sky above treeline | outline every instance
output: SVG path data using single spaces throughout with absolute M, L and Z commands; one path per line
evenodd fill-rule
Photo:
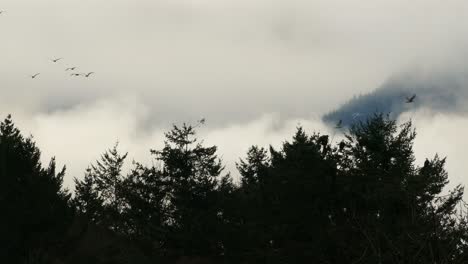
M 45 160 L 55 155 L 59 164 L 68 166 L 67 185 L 72 185 L 72 177 L 82 177 L 85 167 L 118 140 L 122 151 L 129 151 L 130 160 L 150 162 L 149 149 L 162 147 L 164 134 L 173 124 L 194 123 L 203 117 L 208 121 L 199 131 L 206 144 L 216 144 L 228 170 L 234 171 L 236 162 L 252 144 L 277 146 L 290 137 L 299 123 L 310 132 L 333 133 L 333 129 L 322 122 L 321 117 L 328 112 L 336 109 L 356 95 L 370 93 L 378 88 L 393 89 L 388 80 L 398 79 L 410 94 L 415 78 L 420 87 L 432 87 L 426 92 L 434 96 L 423 96 L 424 90 L 416 89 L 419 98 L 427 100 L 420 108 L 402 108 L 399 122 L 414 120 L 418 134 L 415 147 L 419 163 L 437 153 L 448 158 L 448 169 L 452 183 L 468 183 L 463 166 L 468 144 L 459 137 L 468 133 L 467 109 L 462 106 L 468 96 L 465 84 L 468 38 L 468 2 L 461 0 L 243 0 L 113 0 L 3 0 L 0 4 L 0 49 L 0 115 L 11 113 L 24 133 L 33 135 L 42 150 Z M 450 101 L 437 102 L 437 107 L 432 107 L 433 100 L 446 94 L 458 99 L 457 106 L 449 105 Z M 74 72 L 81 73 L 96 72 L 88 78 L 70 75 L 69 67 L 77 67 Z M 51 59 L 64 58 L 54 63 Z M 40 72 L 36 78 L 29 77 Z

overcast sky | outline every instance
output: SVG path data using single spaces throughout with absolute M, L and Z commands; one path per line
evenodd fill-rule
M 455 79 L 465 74 L 468 42 L 468 1 L 462 0 L 160 0 L 1 0 L 0 10 L 6 10 L 0 17 L 0 115 L 11 113 L 24 132 L 33 134 L 47 159 L 56 155 L 59 163 L 68 165 L 67 186 L 72 182 L 72 177 L 82 177 L 84 168 L 118 139 L 122 150 L 130 152 L 130 157 L 143 161 L 149 161 L 148 150 L 162 145 L 163 133 L 172 123 L 193 122 L 203 117 L 207 119 L 207 125 L 199 130 L 206 143 L 217 144 L 228 169 L 233 170 L 235 161 L 244 154 L 250 145 L 276 145 L 289 138 L 297 125 L 301 124 L 309 131 L 330 132 L 320 120 L 322 115 L 358 94 L 371 92 L 396 75 L 417 70 L 430 75 L 451 72 Z M 437 153 L 448 156 L 448 168 L 452 181 L 468 183 L 468 179 L 462 173 L 467 143 L 457 139 L 457 135 L 467 135 L 468 119 L 465 111 L 445 113 L 427 106 L 423 109 L 411 110 L 400 117 L 401 122 L 413 118 L 418 129 L 416 148 L 418 162 Z M 77 72 L 97 72 L 89 78 L 71 77 L 64 68 L 78 66 Z M 55 64 L 49 60 L 58 57 L 65 58 Z M 27 76 L 41 72 L 35 80 Z

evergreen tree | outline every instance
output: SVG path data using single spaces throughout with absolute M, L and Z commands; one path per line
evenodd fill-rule
M 162 164 L 160 171 L 167 182 L 168 190 L 168 213 L 170 217 L 168 221 L 170 231 L 169 244 L 178 254 L 187 255 L 212 255 L 219 251 L 220 246 L 217 237 L 217 229 L 219 225 L 218 215 L 219 211 L 217 199 L 217 179 L 224 168 L 216 154 L 217 146 L 205 147 L 195 138 L 195 127 L 184 124 L 180 127 L 173 125 L 173 129 L 165 134 L 166 138 L 164 149 L 157 151 L 151 151 Z
M 167 224 L 168 219 L 167 210 L 167 184 L 161 173 L 154 167 L 147 167 L 136 162 L 135 167 L 123 182 L 122 193 L 122 197 L 125 202 L 125 207 L 123 214 L 127 234 L 135 241 L 141 244 L 148 255 L 164 255 L 166 250 Z
M 118 144 L 116 143 L 113 148 L 106 151 L 96 163 L 91 165 L 87 170 L 83 180 L 75 180 L 77 187 L 76 189 L 74 202 L 80 212 L 88 216 L 90 220 L 104 225 L 110 228 L 118 231 L 120 227 L 122 219 L 121 215 L 124 209 L 124 203 L 123 196 L 121 192 L 125 176 L 121 173 L 127 154 L 121 155 L 118 151 Z
M 245 248 L 234 248 L 239 252 L 247 253 L 244 260 L 257 262 L 282 263 L 344 263 L 348 262 L 371 263 L 464 263 L 466 259 L 466 220 L 456 217 L 455 207 L 461 203 L 463 188 L 459 186 L 442 196 L 442 191 L 448 182 L 447 174 L 444 168 L 445 160 L 437 157 L 426 161 L 422 167 L 416 166 L 412 146 L 416 135 L 410 122 L 397 126 L 396 122 L 377 114 L 366 122 L 354 126 L 344 140 L 332 148 L 327 136 L 316 135 L 308 136 L 302 129 L 298 129 L 291 142 L 285 142 L 280 150 L 270 149 L 269 155 L 257 147 L 250 148 L 247 158 L 238 165 L 242 178 L 242 185 L 237 193 L 241 214 L 233 217 L 231 223 L 238 223 L 237 241 L 244 241 Z
M 41 157 L 40 151 L 35 144 L 32 138 L 24 138 L 19 130 L 14 124 L 12 119 L 9 115 L 0 125 L 0 178 L 2 182 L 0 186 L 0 207 L 2 211 L 0 223 L 0 234 L 1 238 L 0 259 L 9 263 L 18 263 L 32 252 L 52 248 L 59 243 L 72 215 L 68 205 L 70 196 L 66 190 L 62 188 L 63 178 L 65 174 L 65 167 L 57 172 L 54 158 L 47 167 L 43 167 L 40 161 Z
M 250 242 L 256 241 L 257 245 L 249 245 L 248 247 L 257 248 L 257 252 L 252 252 L 254 261 L 283 262 L 300 262 L 304 259 L 308 260 L 322 260 L 327 254 L 326 250 L 332 246 L 326 244 L 330 241 L 319 239 L 327 236 L 327 229 L 332 223 L 329 217 L 332 209 L 335 173 L 336 166 L 333 160 L 329 158 L 329 147 L 327 137 L 316 134 L 309 136 L 299 127 L 291 142 L 285 142 L 279 151 L 271 147 L 268 156 L 264 150 L 254 147 L 249 150 L 246 161 L 242 161 L 238 166 L 242 176 L 242 191 L 245 202 L 244 208 L 248 236 Z M 257 237 L 252 239 L 252 234 Z
M 344 182 L 346 193 L 344 194 L 343 207 L 348 209 L 346 216 L 347 224 L 344 240 L 355 245 L 349 249 L 347 258 L 359 260 L 364 263 L 459 263 L 455 252 L 464 247 L 464 242 L 459 234 L 462 227 L 457 225 L 454 216 L 454 208 L 461 200 L 463 192 L 462 187 L 457 187 L 444 196 L 441 192 L 448 182 L 447 174 L 444 168 L 445 160 L 436 157 L 432 160 L 427 160 L 422 167 L 416 166 L 412 145 L 416 134 L 410 121 L 398 127 L 395 121 L 381 115 L 377 115 L 363 123 L 357 124 L 351 129 L 344 146 L 340 151 L 340 178 Z
M 223 168 L 215 146 L 206 147 L 196 138 L 195 127 L 189 125 L 175 126 L 167 133 L 164 148 L 152 151 L 158 165 L 147 166 L 136 162 L 127 176 L 122 171 L 127 154 L 120 154 L 116 145 L 88 168 L 82 181 L 75 179 L 76 189 L 72 203 L 79 213 L 98 225 L 87 225 L 79 216 L 70 228 L 73 216 L 69 193 L 62 186 L 65 169 L 57 170 L 54 158 L 45 168 L 41 163 L 41 155 L 32 138 L 24 138 L 9 117 L 0 123 L 0 208 L 2 212 L 0 223 L 1 247 L 0 258 L 10 263 L 49 263 L 54 262 L 73 263 L 82 261 L 73 253 L 77 245 L 100 245 L 94 252 L 104 252 L 97 258 L 85 256 L 89 263 L 127 259 L 146 261 L 145 254 L 157 262 L 164 262 L 204 260 L 208 262 L 263 263 L 462 263 L 468 263 L 468 223 L 461 185 L 447 191 L 448 175 L 445 169 L 446 160 L 437 155 L 420 166 L 416 164 L 413 149 L 416 134 L 410 122 L 399 125 L 384 115 L 375 115 L 366 122 L 359 123 L 352 127 L 340 143 L 331 143 L 327 135 L 314 134 L 309 135 L 301 128 L 278 149 L 253 146 L 237 165 L 241 175 L 240 184 L 236 185 L 230 175 L 222 175 Z M 93 243 L 102 236 L 106 237 L 102 243 Z
M 85 173 L 84 179 L 80 180 L 76 178 L 74 179 L 75 183 L 75 195 L 73 201 L 73 203 L 78 212 L 86 216 L 87 219 L 94 223 L 99 222 L 102 217 L 103 210 L 104 204 L 103 198 L 99 194 L 94 177 L 93 176 L 91 168 L 88 168 Z
M 245 161 L 241 159 L 237 165 L 237 169 L 238 169 L 242 177 L 241 179 L 243 187 L 251 186 L 253 187 L 264 181 L 260 177 L 264 176 L 264 171 L 268 168 L 269 164 L 269 158 L 267 152 L 264 148 L 260 148 L 257 146 L 252 146 L 248 151 Z

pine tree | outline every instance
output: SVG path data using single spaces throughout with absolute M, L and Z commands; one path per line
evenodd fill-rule
M 74 202 L 80 212 L 88 216 L 93 221 L 118 231 L 120 227 L 122 219 L 121 215 L 124 209 L 124 202 L 121 191 L 125 177 L 122 173 L 122 168 L 128 153 L 121 155 L 118 150 L 118 144 L 116 143 L 113 148 L 106 151 L 96 163 L 91 165 L 87 170 L 83 180 L 75 180 L 77 187 Z
M 247 235 L 241 240 L 245 246 L 242 250 L 250 252 L 247 257 L 250 261 L 287 262 L 300 262 L 307 256 L 306 260 L 320 260 L 327 254 L 326 250 L 331 247 L 321 239 L 326 237 L 327 229 L 331 224 L 329 217 L 333 200 L 332 194 L 336 167 L 334 160 L 330 158 L 328 141 L 327 137 L 316 134 L 308 136 L 303 129 L 299 127 L 291 142 L 285 142 L 279 151 L 271 147 L 268 156 L 265 150 L 257 147 L 252 147 L 249 151 L 246 159 L 241 161 L 238 167 L 242 177 L 242 184 L 240 189 L 243 215 L 241 231 Z
M 230 221 L 237 224 L 239 235 L 235 236 L 237 241 L 243 241 L 244 248 L 237 248 L 231 243 L 236 252 L 245 253 L 244 261 L 279 263 L 345 263 L 349 261 L 363 263 L 463 263 L 467 261 L 467 221 L 456 216 L 456 206 L 460 204 L 464 188 L 458 186 L 446 194 L 441 194 L 448 183 L 448 175 L 444 168 L 445 160 L 438 157 L 426 161 L 422 167 L 416 165 L 412 146 L 416 134 L 410 122 L 398 126 L 395 121 L 381 115 L 377 115 L 364 122 L 352 127 L 346 139 L 331 147 L 326 135 L 308 135 L 299 127 L 291 142 L 285 142 L 279 150 L 270 147 L 269 155 L 255 147 L 249 150 L 247 158 L 240 163 L 239 170 L 242 176 L 242 184 L 238 194 L 240 215 L 234 215 Z
M 167 233 L 167 223 L 168 219 L 166 202 L 167 200 L 167 185 L 162 175 L 154 166 L 150 167 L 137 163 L 125 180 L 124 179 L 121 193 L 125 204 L 123 215 L 126 231 L 130 238 L 141 243 L 146 251 L 150 255 L 163 255 L 165 250 L 165 245 Z
M 88 168 L 85 173 L 83 180 L 74 179 L 75 183 L 75 195 L 73 201 L 74 206 L 81 214 L 85 215 L 88 220 L 92 222 L 99 222 L 102 217 L 104 201 L 100 196 L 96 186 L 95 180 L 92 173 L 91 168 Z
M 219 209 L 217 205 L 217 179 L 224 168 L 216 154 L 217 146 L 205 147 L 195 138 L 195 127 L 184 124 L 180 127 L 173 125 L 173 129 L 165 134 L 166 138 L 164 149 L 157 151 L 152 151 L 158 161 L 162 163 L 161 173 L 168 183 L 168 207 L 170 234 L 170 244 L 179 254 L 196 255 L 212 255 L 219 251 L 219 242 L 216 238 L 217 229 L 219 224 L 218 217 Z
M 344 146 L 340 151 L 340 178 L 344 183 L 346 192 L 343 197 L 343 206 L 348 209 L 346 235 L 343 239 L 349 243 L 353 242 L 355 246 L 348 249 L 348 259 L 359 259 L 365 263 L 457 263 L 456 252 L 465 245 L 459 232 L 462 226 L 458 226 L 454 217 L 455 206 L 460 202 L 463 194 L 463 188 L 457 187 L 444 196 L 441 192 L 448 182 L 448 177 L 444 168 L 445 160 L 436 157 L 432 160 L 427 160 L 422 167 L 416 166 L 412 145 L 416 135 L 410 121 L 398 126 L 395 121 L 380 115 L 376 115 L 364 123 L 359 123 L 351 129 Z
M 47 167 L 43 167 L 40 161 L 41 155 L 32 138 L 24 138 L 19 130 L 14 124 L 12 119 L 9 115 L 0 125 L 0 179 L 2 183 L 0 187 L 0 206 L 1 210 L 0 231 L 1 240 L 0 259 L 9 263 L 18 263 L 31 252 L 39 249 L 44 250 L 55 246 L 62 238 L 65 229 L 70 222 L 72 213 L 68 206 L 70 196 L 67 190 L 63 189 L 62 185 L 66 167 L 59 171 L 56 170 L 55 160 L 53 158 Z
M 241 159 L 239 163 L 237 164 L 237 168 L 242 177 L 241 179 L 243 187 L 250 186 L 248 185 L 254 186 L 263 180 L 258 177 L 262 177 L 264 174 L 264 170 L 268 168 L 268 161 L 269 163 L 267 152 L 264 148 L 260 148 L 257 146 L 252 146 L 248 151 L 246 159 L 244 160 Z

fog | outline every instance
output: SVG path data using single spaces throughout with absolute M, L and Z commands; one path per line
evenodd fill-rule
M 468 113 L 468 108 L 466 104 L 468 98 L 467 81 L 467 72 L 461 67 L 462 71 L 453 69 L 447 70 L 418 70 L 408 71 L 392 77 L 381 86 L 367 94 L 355 96 L 335 110 L 325 115 L 323 120 L 329 123 L 337 122 L 342 119 L 342 123 L 349 126 L 356 122 L 364 121 L 377 112 L 387 114 L 392 118 L 396 119 L 401 115 L 408 111 L 413 111 L 423 108 L 428 108 L 437 113 L 447 113 L 465 115 Z
M 130 159 L 150 162 L 149 149 L 163 145 L 163 133 L 174 123 L 195 122 L 204 116 L 208 123 L 198 131 L 206 143 L 216 144 L 228 170 L 234 171 L 234 164 L 252 144 L 276 146 L 290 137 L 298 124 L 304 125 L 309 132 L 331 132 L 321 120 L 323 115 L 339 108 L 355 96 L 377 93 L 383 101 L 387 100 L 401 107 L 391 107 L 381 111 L 392 111 L 401 122 L 413 117 L 419 133 L 415 147 L 418 160 L 439 151 L 441 156 L 448 155 L 448 167 L 451 180 L 467 182 L 461 173 L 464 156 L 459 153 L 460 143 L 456 136 L 467 127 L 466 111 L 463 107 L 466 97 L 465 79 L 468 15 L 468 2 L 452 0 L 385 1 L 381 0 L 287 0 L 116 0 L 111 2 L 100 0 L 3 0 L 0 7 L 5 13 L 0 15 L 1 49 L 0 72 L 0 115 L 11 114 L 25 133 L 34 135 L 46 159 L 56 156 L 59 163 L 68 165 L 67 184 L 71 185 L 73 177 L 81 177 L 86 166 L 118 140 L 123 151 L 130 151 Z M 72 77 L 65 67 L 78 66 L 77 72 L 96 72 L 90 78 Z M 417 104 L 410 106 L 396 102 L 397 95 L 404 101 L 406 94 L 417 93 Z M 59 57 L 65 58 L 55 64 L 49 60 Z M 32 79 L 28 76 L 39 72 L 38 78 Z

